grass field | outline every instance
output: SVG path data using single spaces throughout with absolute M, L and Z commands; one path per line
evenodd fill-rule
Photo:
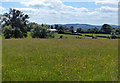
M 2 72 L 3 78 L 2 76 L 3 81 L 72 81 L 115 81 L 119 79 L 117 79 L 118 71 L 118 40 L 107 40 L 99 39 L 95 40 L 87 39 L 27 39 L 17 40 L 11 39 L 13 40 L 3 40 L 3 52 L 2 56 L 3 62 Z

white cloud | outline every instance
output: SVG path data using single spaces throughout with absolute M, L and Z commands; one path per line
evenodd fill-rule
M 5 9 L 5 8 L 1 6 L 0 7 L 0 11 L 6 10 Z
M 18 9 L 26 13 L 30 16 L 30 21 L 34 21 L 40 23 L 50 23 L 48 24 L 55 23 L 85 23 L 98 24 L 109 23 L 113 24 L 117 24 L 117 8 L 108 6 L 109 3 L 110 4 L 116 4 L 117 2 L 117 0 L 107 1 L 109 0 L 91 0 L 92 1 L 93 1 L 97 4 L 105 5 L 100 8 L 96 9 L 96 10 L 91 12 L 86 8 L 77 8 L 70 6 L 68 6 L 64 5 L 62 1 L 69 1 L 67 0 L 21 0 L 21 1 L 19 0 L 20 3 L 27 7 L 28 8 L 15 8 Z M 75 1 L 73 2 L 77 1 L 81 2 L 84 0 L 68 0 L 71 1 Z M 89 0 L 88 0 L 85 2 L 89 1 L 91 1 Z M 114 20 L 109 20 L 112 19 Z M 107 6 L 105 6 L 106 4 Z
M 15 9 L 27 12 L 34 12 L 38 11 L 38 9 L 30 8 L 13 8 Z
M 116 12 L 117 14 L 118 8 L 115 8 L 107 6 L 102 6 L 102 7 L 97 10 L 99 10 L 103 12 L 113 12 L 111 13 Z
M 96 4 L 105 5 L 117 5 L 118 4 L 118 0 L 96 0 L 95 2 Z

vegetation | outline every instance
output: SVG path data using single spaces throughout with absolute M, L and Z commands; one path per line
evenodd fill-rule
M 26 26 L 28 21 L 26 20 L 29 18 L 28 15 L 22 14 L 24 13 L 18 10 L 12 9 L 11 8 L 9 13 L 5 13 L 4 16 L 3 22 L 4 21 L 5 22 L 3 26 L 3 32 L 6 39 L 9 38 L 20 38 L 27 37 L 27 27 Z
M 46 38 L 47 34 L 47 32 L 46 28 L 42 28 L 42 26 L 36 25 L 35 25 L 33 29 L 31 30 L 31 34 L 32 38 Z
M 70 28 L 70 32 L 74 33 L 74 27 L 72 25 Z
M 60 40 L 52 39 L 20 39 L 16 40 L 12 39 L 14 40 L 3 40 L 3 69 L 2 67 L 3 74 L 2 72 L 3 77 L 3 81 L 117 81 L 118 69 L 118 42 L 117 40 L 92 40 L 64 39 L 58 39 Z
M 90 37 L 95 39 L 97 38 L 97 34 L 108 34 L 111 36 L 104 37 L 106 36 L 102 37 L 104 36 L 98 36 L 102 38 L 104 38 L 115 39 L 120 37 L 116 35 L 119 35 L 120 33 L 120 28 L 111 27 L 110 25 L 106 24 L 105 24 L 100 28 L 102 29 L 99 29 L 95 27 L 96 28 L 91 28 L 85 31 L 86 30 L 84 30 L 80 27 L 77 28 L 76 33 L 73 26 L 69 27 L 64 26 L 60 26 L 56 24 L 53 26 L 54 25 L 50 25 L 52 26 L 44 24 L 40 25 L 34 22 L 28 22 L 29 16 L 18 10 L 14 9 L 10 9 L 10 12 L 3 15 L 4 17 L 2 21 L 3 23 L 4 21 L 4 24 L 2 28 L 3 28 L 3 34 L 5 39 L 14 38 L 26 38 L 28 36 L 28 32 L 30 32 L 31 35 L 29 35 L 33 38 L 55 38 L 54 33 L 55 32 L 49 31 L 47 30 L 50 29 L 56 29 L 58 34 L 68 34 L 69 32 L 70 36 L 72 32 L 72 35 L 75 35 L 79 33 L 86 34 L 92 34 L 92 35 L 93 36 L 89 35 L 85 37 Z M 96 34 L 95 36 L 94 34 L 95 34 Z M 64 36 L 63 37 L 64 39 Z
M 84 30 L 80 27 L 75 31 L 73 26 L 69 27 L 56 25 L 52 25 L 42 24 L 40 25 L 36 23 L 32 22 L 28 22 L 29 16 L 18 10 L 12 9 L 10 9 L 10 12 L 3 15 L 4 17 L 2 23 L 4 24 L 2 27 L 3 32 L 0 36 L 0 38 L 3 38 L 2 55 L 2 62 L 3 60 L 2 69 L 2 76 L 3 74 L 2 80 L 5 81 L 117 81 L 118 79 L 118 46 L 118 41 L 116 40 L 115 39 L 120 37 L 120 28 L 111 27 L 110 25 L 106 24 L 105 24 L 99 29 L 95 28 L 87 29 L 89 30 Z M 99 38 L 106 38 L 106 40 L 99 40 Z M 91 38 L 91 40 L 87 39 L 86 40 L 83 38 Z M 58 38 L 56 39 L 46 39 L 48 38 Z M 51 30 L 57 29 L 57 32 Z M 39 38 L 45 38 L 43 39 L 37 39 Z M 9 39 L 10 40 L 5 40 L 5 39 Z M 110 40 L 110 39 L 114 39 L 115 40 Z M 14 38 L 18 38 L 18 39 L 14 39 Z M 78 40 L 81 39 L 83 40 Z

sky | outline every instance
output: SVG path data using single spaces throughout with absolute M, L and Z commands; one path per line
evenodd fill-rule
M 0 0 L 0 14 L 4 14 L 5 12 L 9 12 L 9 8 L 14 8 L 20 10 L 26 14 L 28 14 L 30 18 L 29 21 L 38 23 L 39 24 L 73 24 L 79 23 L 80 24 L 90 24 L 99 25 L 108 24 L 117 25 L 118 23 L 118 0 Z

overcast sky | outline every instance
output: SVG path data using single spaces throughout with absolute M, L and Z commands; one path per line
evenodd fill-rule
M 118 23 L 118 0 L 0 0 L 1 4 L 0 5 L 0 14 L 2 14 L 9 11 L 9 8 L 13 8 L 18 9 L 29 15 L 30 19 L 29 20 L 33 22 L 36 22 L 40 24 L 42 23 L 47 24 L 71 24 L 69 23 L 90 24 L 101 25 L 106 23 L 108 24 L 112 24 L 117 25 Z

